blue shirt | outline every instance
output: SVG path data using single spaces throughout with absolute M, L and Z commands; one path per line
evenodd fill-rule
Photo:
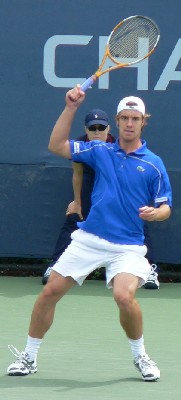
M 81 204 L 83 219 L 86 219 L 89 213 L 91 205 L 91 197 L 94 184 L 95 172 L 92 168 L 85 163 L 82 164 L 83 168 L 83 178 L 81 192 Z M 77 138 L 76 137 L 76 141 L 80 141 L 89 142 L 88 136 L 86 134 Z M 116 139 L 109 133 L 107 136 L 107 138 L 106 142 L 115 143 Z
M 139 216 L 139 208 L 154 203 L 154 207 L 158 207 L 162 204 L 167 204 L 171 207 L 171 188 L 168 176 L 165 168 L 161 159 L 146 147 L 146 142 L 142 140 L 142 146 L 135 151 L 128 154 L 121 148 L 117 139 L 116 143 L 107 143 L 100 141 L 82 142 L 70 141 L 70 147 L 73 161 L 86 163 L 95 170 L 95 177 L 94 186 L 91 199 L 92 203 L 91 209 L 86 221 L 78 223 L 79 228 L 105 239 L 111 242 L 119 244 L 133 244 L 142 245 L 144 242 L 144 222 Z

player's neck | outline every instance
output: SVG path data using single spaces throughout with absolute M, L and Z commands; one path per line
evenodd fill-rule
M 140 139 L 134 141 L 130 141 L 130 142 L 125 140 L 121 138 L 119 138 L 119 142 L 120 146 L 127 154 L 135 151 L 142 146 L 142 143 Z

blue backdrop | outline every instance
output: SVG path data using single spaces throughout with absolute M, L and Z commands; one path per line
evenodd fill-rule
M 77 116 L 72 128 L 72 138 L 81 135 L 83 131 L 84 115 L 92 108 L 103 108 L 110 116 L 113 135 L 117 135 L 114 119 L 117 104 L 122 97 L 129 95 L 137 95 L 143 98 L 148 111 L 152 116 L 144 132 L 144 137 L 152 150 L 161 156 L 167 168 L 173 189 L 173 208 L 172 217 L 167 221 L 160 223 L 151 223 L 150 227 L 155 253 L 156 262 L 181 263 L 181 248 L 180 244 L 181 220 L 180 192 L 181 186 L 180 128 L 181 122 L 180 104 L 181 92 L 181 44 L 180 23 L 181 3 L 177 0 L 168 1 L 154 0 L 148 4 L 143 0 L 118 1 L 112 0 L 110 10 L 110 2 L 106 0 L 28 0 L 1 0 L 0 27 L 0 82 L 1 92 L 0 117 L 1 125 L 0 138 L 1 142 L 0 151 L 0 220 L 0 257 L 51 257 L 52 253 L 64 216 L 67 203 L 72 199 L 71 174 L 71 163 L 50 153 L 47 148 L 51 130 L 59 114 L 63 108 L 66 91 L 77 83 L 81 83 L 96 70 L 102 56 L 107 35 L 119 21 L 131 15 L 139 14 L 148 16 L 157 22 L 161 32 L 161 38 L 157 50 L 149 59 L 133 67 L 115 71 L 102 77 L 87 93 L 87 98 Z

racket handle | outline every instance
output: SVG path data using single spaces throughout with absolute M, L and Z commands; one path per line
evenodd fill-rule
M 96 79 L 91 76 L 92 77 L 90 77 L 85 81 L 84 82 L 81 86 L 81 90 L 85 92 L 93 83 L 94 85 L 94 83 Z

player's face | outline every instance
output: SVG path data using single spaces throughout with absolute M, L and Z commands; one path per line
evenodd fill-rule
M 99 124 L 95 124 L 97 125 L 93 125 L 88 128 L 84 129 L 86 130 L 86 133 L 89 139 L 89 141 L 96 140 L 104 141 L 104 143 L 107 139 L 107 136 L 109 132 L 110 126 L 108 125 L 107 127 L 103 125 Z
M 142 128 L 144 124 L 143 118 L 142 114 L 138 111 L 134 110 L 123 110 L 117 117 L 117 123 L 119 130 L 119 135 L 121 139 L 122 140 L 126 142 L 131 142 L 140 139 Z

